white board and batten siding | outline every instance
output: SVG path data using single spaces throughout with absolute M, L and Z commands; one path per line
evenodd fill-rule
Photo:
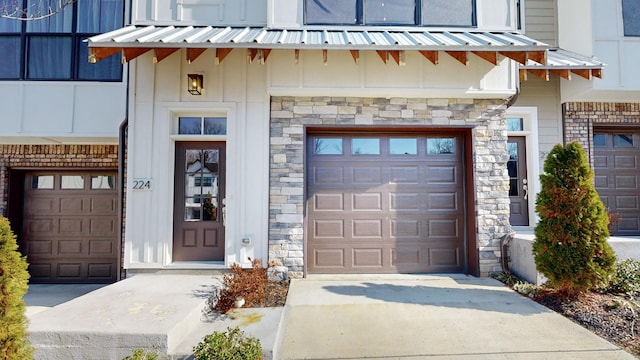
M 49 144 L 53 143 L 86 144 L 118 144 L 118 127 L 125 118 L 126 94 L 126 86 L 124 82 L 103 83 L 89 82 L 41 82 L 8 81 L 0 83 L 0 108 L 4 112 L 0 118 L 0 143 L 27 144 Z

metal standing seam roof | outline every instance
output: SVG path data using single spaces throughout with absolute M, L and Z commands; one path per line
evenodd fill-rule
M 355 29 L 341 30 L 273 29 L 261 27 L 161 26 L 136 26 L 132 25 L 88 38 L 89 47 L 118 47 L 139 48 L 152 47 L 208 48 L 215 47 L 238 48 L 305 49 L 385 50 L 409 50 L 514 51 L 538 51 L 550 48 L 550 46 L 521 34 L 512 32 L 456 31 L 392 30 L 377 30 Z
M 131 25 L 102 34 L 90 37 L 87 40 L 89 48 L 109 50 L 109 54 L 118 49 L 141 49 L 141 53 L 150 48 L 167 50 L 183 48 L 194 49 L 220 48 L 225 49 L 270 49 L 323 50 L 442 51 L 456 52 L 461 51 L 491 52 L 544 54 L 544 57 L 524 55 L 524 64 L 520 65 L 521 71 L 545 71 L 566 70 L 577 71 L 588 70 L 597 77 L 601 77 L 601 71 L 605 64 L 595 59 L 561 49 L 555 48 L 519 33 L 506 31 L 428 31 L 424 29 L 374 29 L 364 28 L 330 29 L 277 29 L 262 27 L 239 27 Z
M 547 64 L 543 65 L 530 60 L 526 64 L 519 67 L 522 69 L 547 69 L 551 70 L 560 68 L 561 69 L 571 68 L 572 69 L 587 69 L 602 68 L 606 65 L 595 58 L 588 57 L 559 48 L 553 48 L 547 50 Z

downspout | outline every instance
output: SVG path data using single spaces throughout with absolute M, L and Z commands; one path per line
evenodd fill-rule
M 504 273 L 511 273 L 509 262 L 510 264 L 509 248 L 511 241 L 514 237 L 516 233 L 510 227 L 508 233 L 501 237 L 500 242 L 500 262 Z M 521 86 L 517 85 L 515 94 L 506 99 L 505 104 L 507 108 L 513 106 L 517 100 L 520 94 L 520 87 Z
M 124 222 L 125 182 L 125 171 L 126 161 L 125 156 L 127 135 L 128 131 L 129 96 L 129 63 L 127 63 L 127 71 L 125 105 L 125 118 L 119 126 L 118 161 L 118 182 L 120 185 L 118 188 L 118 231 L 118 265 L 117 282 L 123 279 L 122 273 L 124 269 L 123 266 L 123 257 L 122 252 L 124 248 L 123 239 L 124 241 Z
M 119 127 L 118 158 L 118 182 L 120 186 L 118 188 L 118 198 L 117 202 L 118 216 L 118 255 L 117 260 L 118 264 L 117 281 L 123 280 L 122 273 L 124 269 L 123 264 L 123 256 L 122 254 L 124 247 L 123 243 L 124 223 L 125 180 L 125 157 L 126 141 L 128 129 L 129 99 L 130 69 L 130 63 L 127 61 L 127 73 L 125 91 L 125 117 Z M 131 6 L 131 2 L 125 2 L 125 11 L 128 17 L 127 23 L 131 25 L 132 15 L 132 10 L 126 8 Z

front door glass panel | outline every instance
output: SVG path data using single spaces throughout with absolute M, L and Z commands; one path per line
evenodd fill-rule
M 185 209 L 184 221 L 216 221 L 219 217 L 219 189 L 218 185 L 220 152 L 216 149 L 191 149 L 186 150 L 185 163 L 185 185 L 184 189 Z

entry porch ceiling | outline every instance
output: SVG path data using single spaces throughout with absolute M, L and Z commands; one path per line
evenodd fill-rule
M 345 30 L 299 29 L 277 29 L 257 27 L 136 26 L 132 25 L 88 38 L 89 62 L 96 62 L 120 52 L 123 63 L 151 51 L 154 55 L 153 60 L 156 64 L 180 49 L 186 49 L 186 60 L 191 63 L 207 49 L 215 49 L 215 62 L 219 64 L 233 50 L 246 52 L 249 62 L 256 61 L 264 63 L 273 49 L 293 49 L 296 63 L 301 50 L 321 50 L 324 62 L 328 61 L 328 51 L 341 50 L 350 52 L 354 61 L 358 64 L 361 51 L 375 51 L 384 63 L 391 61 L 404 66 L 405 51 L 415 51 L 434 64 L 438 64 L 440 53 L 445 53 L 467 66 L 471 53 L 495 65 L 502 55 L 521 64 L 520 71 L 521 79 L 526 80 L 527 73 L 548 79 L 550 73 L 567 78 L 573 73 L 586 78 L 601 77 L 604 64 L 596 60 L 562 50 L 552 48 L 548 45 L 516 32 L 452 31 L 400 30 L 379 30 L 352 28 Z

